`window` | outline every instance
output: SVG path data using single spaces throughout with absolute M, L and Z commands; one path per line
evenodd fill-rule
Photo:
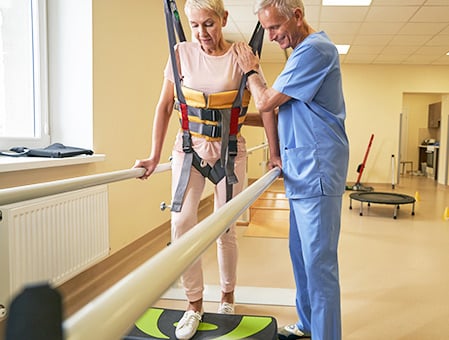
M 46 0 L 0 0 L 0 149 L 8 149 L 13 146 L 22 146 L 33 147 L 47 145 L 49 140 L 48 134 L 47 73 L 47 60 L 46 53 L 47 49 L 46 28 Z

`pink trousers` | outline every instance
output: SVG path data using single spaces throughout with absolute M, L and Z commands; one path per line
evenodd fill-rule
M 205 182 L 209 180 L 204 178 L 199 171 L 192 167 L 189 182 L 185 194 L 181 212 L 171 212 L 171 223 L 172 241 L 174 242 L 198 223 L 197 213 L 202 194 L 205 187 Z M 222 292 L 227 293 L 234 291 L 236 283 L 236 275 L 238 252 L 235 224 L 217 239 L 217 255 L 219 268 L 220 282 Z M 187 298 L 190 302 L 198 301 L 203 298 L 204 282 L 201 259 L 200 258 L 184 272 L 181 278 Z M 238 154 L 235 160 L 235 173 L 239 182 L 232 187 L 234 196 L 242 191 L 245 179 L 246 167 L 246 150 L 244 138 L 240 137 L 238 143 Z M 193 143 L 195 151 L 212 166 L 220 157 L 220 142 L 209 142 L 203 139 L 195 138 Z M 176 189 L 180 176 L 184 176 L 181 172 L 184 154 L 180 149 L 180 141 L 178 137 L 172 156 L 172 198 Z M 214 211 L 226 203 L 226 179 L 224 178 L 215 186 L 214 195 Z

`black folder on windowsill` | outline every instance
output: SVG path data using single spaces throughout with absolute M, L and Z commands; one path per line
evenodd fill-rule
M 0 152 L 0 155 L 16 157 L 22 157 L 24 156 L 31 157 L 61 158 L 70 157 L 81 155 L 92 155 L 94 152 L 91 150 L 77 147 L 67 146 L 60 143 L 55 143 L 43 148 L 29 149 L 25 147 L 19 147 L 11 148 L 9 152 Z

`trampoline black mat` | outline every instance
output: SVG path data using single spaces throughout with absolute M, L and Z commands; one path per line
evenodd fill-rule
M 383 192 L 362 192 L 358 193 L 351 193 L 349 198 L 359 201 L 372 203 L 387 204 L 393 205 L 404 204 L 410 204 L 415 202 L 415 198 L 411 196 L 403 194 Z
M 356 193 L 351 193 L 349 196 L 350 200 L 350 204 L 349 208 L 352 209 L 352 200 L 356 200 L 360 202 L 360 210 L 359 215 L 363 217 L 363 203 L 367 203 L 368 207 L 369 207 L 371 203 L 391 205 L 394 205 L 394 209 L 393 218 L 396 219 L 397 215 L 400 205 L 405 204 L 412 204 L 412 210 L 411 215 L 415 214 L 414 210 L 415 204 L 415 198 L 411 196 L 403 194 L 387 192 L 360 192 Z
M 273 317 L 257 316 L 229 315 L 210 313 L 204 313 L 202 321 L 199 326 L 198 330 L 192 340 L 207 339 L 235 340 L 239 339 L 264 340 L 277 340 L 277 325 L 276 321 Z M 122 340 L 144 340 L 175 339 L 175 330 L 176 324 L 182 316 L 185 311 L 167 309 L 151 308 L 138 320 L 128 334 Z

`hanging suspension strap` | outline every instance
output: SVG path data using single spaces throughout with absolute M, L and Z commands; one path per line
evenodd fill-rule
M 222 167 L 226 167 L 225 174 L 226 172 L 226 190 L 226 200 L 229 201 L 233 196 L 233 184 L 237 184 L 238 180 L 234 172 L 235 157 L 237 156 L 237 135 L 239 131 L 238 128 L 238 120 L 243 108 L 242 103 L 247 81 L 247 76 L 244 74 L 241 81 L 237 95 L 232 106 L 229 125 L 225 122 L 223 122 L 223 126 L 230 126 L 229 133 L 230 134 L 222 133 L 222 148 L 221 152 L 222 156 Z M 249 43 L 254 53 L 260 56 L 263 43 L 264 31 L 259 21 L 257 23 Z M 223 155 L 227 158 L 223 162 Z M 225 139 L 229 136 L 228 140 Z
M 181 173 L 171 206 L 171 211 L 177 212 L 181 211 L 182 204 L 190 176 L 192 165 L 204 176 L 216 184 L 226 176 L 226 201 L 230 200 L 233 196 L 232 187 L 238 180 L 234 172 L 234 165 L 237 152 L 237 139 L 240 128 L 244 120 L 250 96 L 246 88 L 247 78 L 243 76 L 238 90 L 215 94 L 205 95 L 199 92 L 182 86 L 175 50 L 177 42 L 175 29 L 178 36 L 179 42 L 186 40 L 182 27 L 178 10 L 174 0 L 165 0 L 164 5 L 169 44 L 170 55 L 173 72 L 176 96 L 175 108 L 179 110 L 182 133 L 182 138 L 184 157 Z M 221 140 L 221 159 L 212 167 L 193 150 L 191 137 L 192 133 L 214 140 Z M 264 32 L 259 22 L 249 43 L 255 52 L 260 55 Z
M 185 157 L 183 165 L 181 170 L 183 175 L 181 176 L 174 196 L 176 199 L 173 200 L 171 210 L 179 212 L 181 209 L 182 203 L 190 176 L 190 170 L 193 159 L 193 151 L 190 132 L 189 133 L 188 118 L 188 108 L 181 87 L 178 65 L 174 48 L 177 42 L 174 29 L 175 26 L 178 34 L 179 41 L 186 41 L 180 20 L 180 18 L 175 1 L 171 0 L 166 0 L 164 3 L 164 7 L 167 32 L 168 34 L 170 57 L 173 70 L 174 79 L 174 83 L 179 103 L 180 111 L 183 118 L 181 127 L 183 131 L 182 135 L 184 156 Z

